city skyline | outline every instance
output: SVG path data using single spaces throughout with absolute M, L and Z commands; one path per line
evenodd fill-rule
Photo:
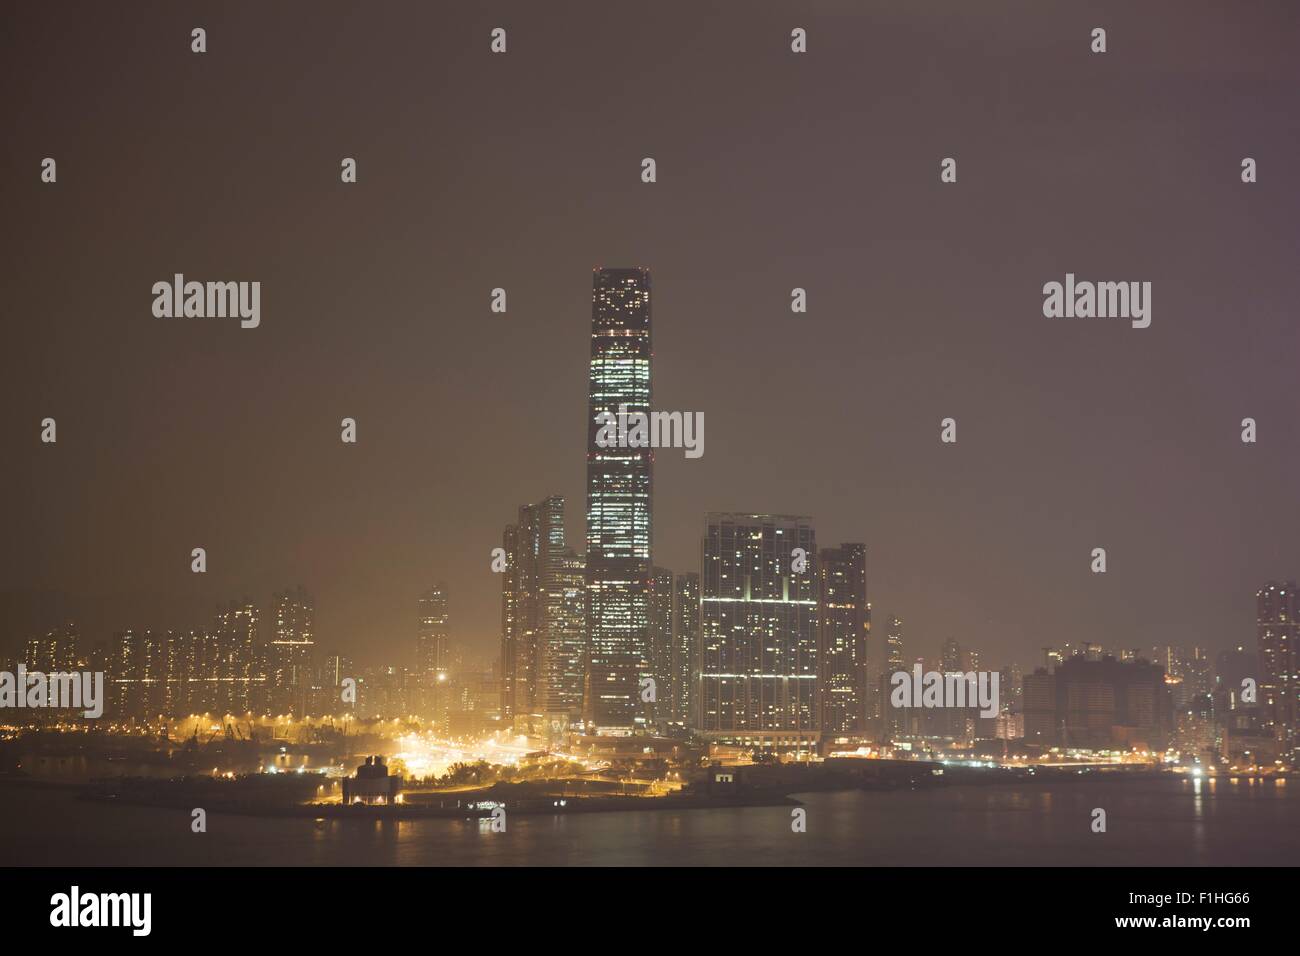
M 953 638 L 1030 666 L 1042 642 L 1146 647 L 1178 637 L 1217 653 L 1251 637 L 1258 583 L 1295 577 L 1300 556 L 1283 520 L 1300 451 L 1287 363 L 1300 288 L 1278 245 L 1227 242 L 1229 235 L 1287 235 L 1300 198 L 1280 170 L 1296 141 L 1283 116 L 1293 63 L 1282 37 L 1253 32 L 1246 58 L 1207 10 L 1159 23 L 1149 11 L 1116 12 L 1111 35 L 1140 35 L 1154 68 L 1123 47 L 1095 60 L 1045 11 L 1020 10 L 979 53 L 936 38 L 919 12 L 808 11 L 806 26 L 818 47 L 791 72 L 787 12 L 760 6 L 740 21 L 702 12 L 685 47 L 675 13 L 649 11 L 617 57 L 602 48 L 599 18 L 554 22 L 542 11 L 517 10 L 512 54 L 496 62 L 447 37 L 470 27 L 414 10 L 450 71 L 474 79 L 463 103 L 415 98 L 444 133 L 393 128 L 340 78 L 318 78 L 338 110 L 329 128 L 258 128 L 268 165 L 225 164 L 204 152 L 213 128 L 239 128 L 258 102 L 215 48 L 188 91 L 212 118 L 152 82 L 159 62 L 118 63 L 95 40 L 114 28 L 109 13 L 87 9 L 60 51 L 66 76 L 116 76 L 96 92 L 120 125 L 94 127 L 103 143 L 150 141 L 160 114 L 173 128 L 174 160 L 131 173 L 132 150 L 100 149 L 47 188 L 20 158 L 79 150 L 56 119 L 86 84 L 44 90 L 45 111 L 24 113 L 3 168 L 32 251 L 56 249 L 92 190 L 112 180 L 117 210 L 155 209 L 154 190 L 185 197 L 196 182 L 228 185 L 232 203 L 172 250 L 165 221 L 151 214 L 81 265 L 86 278 L 52 314 L 42 291 L 59 284 L 60 257 L 17 252 L 12 303 L 16 353 L 31 357 L 6 378 L 1 425 L 14 439 L 4 493 L 18 508 L 0 562 L 4 650 L 71 618 L 87 633 L 198 626 L 230 599 L 251 594 L 265 614 L 273 592 L 301 583 L 316 597 L 315 643 L 386 661 L 410 657 L 412 599 L 438 579 L 448 587 L 455 639 L 490 655 L 499 635 L 499 587 L 487 560 L 513 507 L 554 493 L 567 500 L 566 540 L 584 540 L 582 442 L 573 420 L 586 395 L 592 264 L 641 264 L 655 274 L 655 404 L 706 412 L 711 444 L 704 458 L 655 457 L 654 563 L 679 573 L 696 569 L 700 519 L 709 509 L 808 514 L 836 540 L 865 542 L 874 610 L 906 619 L 913 646 L 937 649 Z M 263 320 L 255 330 L 167 322 L 149 314 L 148 286 L 178 256 L 264 280 Z M 1125 261 L 1155 282 L 1156 315 L 1149 329 L 1043 319 L 1038 290 L 1071 270 L 1105 275 Z M 536 133 L 535 106 L 565 101 L 583 80 L 555 51 L 576 48 L 597 65 L 636 64 L 628 91 L 594 91 L 591 110 L 652 102 L 653 133 L 592 125 L 586 106 L 548 117 L 551 149 L 463 153 L 452 142 L 496 143 L 503 128 Z M 259 36 L 249 67 L 276 79 L 288 74 L 273 50 L 330 42 L 322 24 L 253 23 L 242 10 L 218 10 L 208 26 L 214 36 Z M 381 89 L 420 90 L 422 55 L 388 32 L 374 74 Z M 325 236 L 378 234 L 363 208 L 379 209 L 386 234 L 439 237 L 434 248 L 340 244 Z M 1077 114 L 1145 159 L 1097 141 L 1080 164 L 1062 152 Z M 1168 155 L 1152 114 L 1175 116 L 1187 137 Z M 167 51 L 174 22 L 142 22 L 139 42 Z M 310 115 L 316 95 L 282 83 L 286 114 Z M 338 192 L 337 158 L 359 156 L 357 192 Z M 1191 111 L 1177 95 L 1189 74 L 1214 85 Z M 716 49 L 729 49 L 736 87 L 714 84 Z M 1246 149 L 1260 159 L 1260 182 L 1243 186 L 1236 169 Z M 955 153 L 962 167 L 957 184 L 939 183 L 938 159 Z M 47 413 L 59 419 L 58 446 L 42 446 L 36 426 Z M 1132 212 L 1160 232 L 1114 231 L 1114 217 Z M 276 256 L 284 241 L 298 242 L 314 273 Z M 61 29 L 48 13 L 26 9 L 34 34 Z M 33 51 L 17 49 L 5 69 L 37 70 Z M 339 418 L 358 421 L 357 445 L 338 443 Z M 1108 574 L 1088 573 L 1091 548 L 1108 549 Z M 659 182 L 638 181 L 644 155 L 659 157 Z M 1259 420 L 1258 444 L 1238 441 L 1243 416 Z M 957 418 L 958 443 L 940 445 L 939 421 Z M 978 13 L 952 10 L 953 29 L 978 27 Z M 190 550 L 209 552 L 206 576 L 189 572 Z M 808 313 L 790 313 L 791 288 L 807 289 Z M 494 287 L 510 293 L 505 315 L 489 311 Z M 284 239 L 269 227 L 298 220 L 311 226 Z M 914 76 L 907 99 L 880 80 Z M 855 44 L 890 36 L 865 62 Z M 736 133 L 771 147 L 737 153 Z M 164 67 L 188 69 L 183 48 Z M 767 454 L 778 438 L 792 455 Z
M 528 868 L 563 871 L 593 930 L 627 920 L 585 889 L 583 869 L 699 879 L 719 901 L 752 897 L 747 868 L 841 887 L 849 869 L 882 882 L 880 925 L 1010 947 L 1160 928 L 1249 942 L 1238 930 L 1289 930 L 1282 870 L 1300 865 L 1300 375 L 1299 18 L 1295 0 L 1043 3 L 1039 0 L 754 0 L 733 4 L 601 2 L 187 4 L 15 0 L 0 33 L 0 79 L 12 93 L 5 148 L 0 419 L 0 860 L 10 877 L 0 912 L 10 936 L 187 944 L 212 932 L 374 949 L 427 939 L 433 871 L 462 867 L 536 887 Z

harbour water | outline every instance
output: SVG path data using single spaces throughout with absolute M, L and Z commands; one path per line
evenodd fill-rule
M 268 865 L 313 866 L 366 865 L 735 865 L 758 866 L 843 865 L 884 866 L 951 865 L 1117 866 L 1294 865 L 1300 862 L 1300 784 L 1281 780 L 1173 778 L 1063 782 L 1023 785 L 956 786 L 917 791 L 872 792 L 850 791 L 797 795 L 807 812 L 807 832 L 792 833 L 790 806 L 509 817 L 506 833 L 493 833 L 486 822 L 430 819 L 395 822 L 279 818 L 209 813 L 206 833 L 192 833 L 187 810 L 105 805 L 78 800 L 75 791 L 0 785 L 0 864 L 92 866 L 169 865 L 194 866 Z M 1106 810 L 1107 832 L 1092 832 L 1093 808 Z

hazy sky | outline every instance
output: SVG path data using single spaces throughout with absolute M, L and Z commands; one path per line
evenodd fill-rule
M 488 558 L 519 504 L 564 494 L 571 542 L 582 549 L 591 268 L 642 264 L 652 270 L 655 406 L 705 413 L 705 457 L 660 451 L 655 473 L 655 563 L 696 570 L 705 511 L 748 510 L 813 515 L 821 545 L 865 540 L 875 620 L 901 615 L 912 655 L 954 638 L 1000 661 L 1037 662 L 1041 645 L 1090 640 L 1117 647 L 1253 641 L 1254 590 L 1268 578 L 1300 576 L 1298 373 L 1300 86 L 1296 10 L 1284 3 L 938 3 L 736 3 L 8 4 L 0 54 L 5 99 L 2 399 L 3 641 L 10 646 L 70 614 L 93 639 L 125 626 L 200 627 L 218 602 L 302 584 L 316 595 L 318 641 L 371 664 L 412 655 L 418 592 L 440 578 L 449 586 L 454 637 L 487 655 L 499 640 L 499 585 Z M 1138 331 L 1121 319 L 1044 319 L 1042 285 L 1070 271 L 1084 279 L 1152 282 L 1152 327 Z M 153 317 L 151 285 L 180 271 L 189 279 L 261 281 L 261 324 Z M 359 443 L 340 443 L 339 420 L 357 418 Z M 809 313 L 790 313 L 792 287 L 808 289 Z M 208 574 L 190 573 L 190 549 L 207 548 Z M 1107 548 L 1109 573 L 1089 573 L 1092 548 Z M 940 444 L 939 421 L 957 419 L 958 444 Z M 940 159 L 957 159 L 958 183 L 939 183 Z M 359 183 L 340 183 L 340 160 L 356 157 Z M 1239 181 L 1243 156 L 1259 161 L 1259 183 Z M 793 27 L 808 29 L 808 54 L 789 52 Z M 508 53 L 489 53 L 489 32 L 507 28 Z M 1108 53 L 1089 52 L 1092 27 L 1107 28 Z M 57 418 L 58 444 L 39 442 L 43 417 Z M 1244 416 L 1258 419 L 1258 444 L 1239 441 Z M 508 290 L 508 314 L 488 311 L 495 286 Z M 190 53 L 192 27 L 206 28 L 208 53 Z M 645 156 L 658 161 L 658 183 L 639 182 Z M 45 156 L 57 159 L 57 184 L 39 182 Z

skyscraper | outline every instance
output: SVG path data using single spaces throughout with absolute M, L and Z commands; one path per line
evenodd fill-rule
M 445 727 L 446 711 L 446 700 L 443 692 L 449 677 L 448 670 L 449 615 L 446 588 L 438 582 L 418 599 L 417 650 L 417 678 L 424 715 L 433 718 L 439 727 Z
M 285 713 L 301 717 L 306 711 L 307 697 L 312 685 L 314 638 L 314 601 L 302 587 L 277 593 L 273 600 L 274 633 L 268 648 L 269 674 L 272 698 L 271 709 L 274 714 Z
M 417 656 L 417 665 L 422 680 L 435 681 L 438 673 L 446 671 L 448 656 L 449 622 L 448 605 L 445 587 L 440 582 L 422 594 L 418 601 Z
M 499 668 L 500 716 L 508 725 L 514 718 L 516 711 L 516 682 L 520 665 L 520 609 L 517 604 L 519 597 L 519 568 L 516 556 L 519 545 L 519 526 L 511 524 L 503 530 L 502 549 L 506 557 L 506 566 L 502 574 L 502 601 L 501 646 Z
M 819 631 L 818 652 L 823 733 L 831 735 L 861 735 L 867 732 L 869 609 L 867 601 L 865 544 L 855 543 L 821 550 L 819 565 Z
M 647 719 L 657 724 L 667 721 L 670 709 L 672 677 L 674 577 L 672 571 L 655 566 L 652 571 L 649 604 L 649 652 L 646 673 L 653 679 L 655 687 L 655 701 L 643 701 L 643 709 Z
M 671 702 L 668 719 L 692 729 L 697 725 L 696 707 L 699 672 L 700 583 L 699 573 L 687 572 L 677 576 L 675 586 L 673 632 Z
M 217 611 L 214 630 L 202 643 L 195 669 L 202 679 L 212 681 L 212 687 L 199 691 L 206 705 L 219 712 L 241 713 L 269 708 L 270 704 L 267 694 L 267 675 L 258 662 L 259 650 L 259 611 L 249 600 L 240 603 L 232 602 L 226 609 Z
M 547 613 L 543 628 L 542 697 L 545 713 L 552 722 L 559 717 L 576 719 L 581 715 L 586 652 L 585 609 L 586 605 L 585 564 L 583 557 L 566 547 L 553 556 L 544 578 L 546 591 Z
M 811 753 L 819 740 L 817 634 L 817 595 L 816 540 L 811 518 L 770 515 L 712 513 L 707 515 L 702 554 L 701 595 L 700 734 L 707 740 L 775 752 Z
M 883 740 L 891 740 L 907 731 L 905 711 L 891 706 L 891 678 L 893 674 L 907 669 L 903 638 L 903 622 L 896 616 L 891 616 L 887 623 L 884 646 L 884 663 L 882 672 L 877 677 L 878 690 L 877 695 L 879 715 L 881 720 L 881 732 Z
M 584 649 L 585 570 L 582 558 L 566 545 L 563 496 L 552 496 L 538 503 L 519 507 L 517 524 L 506 527 L 502 545 L 507 549 L 508 567 L 503 577 L 502 690 L 502 714 L 507 718 L 548 717 L 569 719 L 578 716 L 581 710 Z
M 1300 639 L 1300 593 L 1294 580 L 1283 583 L 1269 581 L 1257 593 L 1257 647 L 1260 672 L 1258 695 L 1266 727 L 1272 730 L 1282 753 L 1290 758 L 1294 749 L 1300 745 L 1300 730 L 1297 726 L 1297 716 L 1300 711 L 1300 660 L 1296 646 Z
M 509 684 L 513 698 L 508 705 L 510 716 L 520 717 L 541 712 L 541 674 L 542 652 L 541 635 L 545 605 L 543 578 L 549 550 L 563 545 L 562 499 L 555 497 L 536 504 L 519 506 L 517 523 L 506 528 L 503 534 L 503 547 L 507 547 L 508 567 L 503 579 L 503 609 L 508 609 L 508 627 L 503 633 L 503 657 L 510 660 Z M 552 535 L 559 535 L 558 544 L 551 542 Z
M 163 714 L 165 707 L 165 691 L 169 677 L 165 652 L 167 634 L 150 630 L 128 629 L 114 635 L 113 658 L 109 678 L 113 688 L 112 701 L 116 715 L 125 717 L 150 718 Z
M 597 732 L 627 733 L 645 724 L 640 704 L 639 681 L 648 654 L 651 545 L 652 452 L 649 447 L 603 447 L 596 441 L 607 416 L 620 416 L 620 412 L 649 414 L 651 399 L 651 289 L 648 269 L 597 269 L 593 275 L 593 301 L 587 425 L 587 559 L 586 563 L 588 656 L 583 716 Z

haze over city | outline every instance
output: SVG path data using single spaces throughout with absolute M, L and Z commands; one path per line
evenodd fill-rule
M 436 580 L 447 584 L 453 639 L 488 657 L 500 639 L 500 586 L 488 558 L 519 504 L 564 495 L 570 540 L 581 542 L 590 277 L 593 266 L 643 265 L 654 273 L 654 407 L 704 411 L 709 447 L 703 458 L 655 457 L 654 563 L 696 571 L 706 510 L 810 514 L 825 542 L 864 541 L 875 612 L 903 616 L 919 654 L 954 639 L 1030 666 L 1045 643 L 1145 647 L 1175 639 L 1219 651 L 1251 637 L 1256 588 L 1298 573 L 1293 477 L 1300 462 L 1293 382 L 1299 276 L 1290 261 L 1299 194 L 1286 167 L 1296 148 L 1294 51 L 1283 33 L 1224 27 L 1216 8 L 1114 9 L 1105 18 L 1118 47 L 1089 61 L 1086 14 L 1010 3 L 994 28 L 984 12 L 843 4 L 800 12 L 816 55 L 789 57 L 790 12 L 778 3 L 703 10 L 649 9 L 611 45 L 604 18 L 512 9 L 510 55 L 493 59 L 460 37 L 492 26 L 473 9 L 333 10 L 319 17 L 262 19 L 250 6 L 204 12 L 216 56 L 189 61 L 190 12 L 159 5 L 124 32 L 111 9 L 86 6 L 65 23 L 54 9 L 23 8 L 22 33 L 59 36 L 57 45 L 11 44 L 0 71 L 38 95 L 17 109 L 1 173 L 11 185 L 8 298 L 11 362 L 3 381 L 10 533 L 0 563 L 8 649 L 65 617 L 100 638 L 124 627 L 198 627 L 219 604 L 303 584 L 317 599 L 317 642 L 375 664 L 413 655 L 416 597 Z M 151 283 L 178 272 L 262 281 L 262 325 L 160 320 L 149 313 Z M 1154 324 L 1045 320 L 1040 287 L 1067 273 L 1153 282 Z M 58 190 L 46 190 L 29 169 L 31 154 L 63 156 Z M 1243 153 L 1259 159 L 1260 182 L 1244 188 L 1236 174 Z M 338 156 L 358 157 L 356 187 L 339 188 Z M 35 441 L 44 415 L 60 421 L 56 448 Z M 210 556 L 206 576 L 190 573 L 189 553 L 201 545 Z M 958 157 L 958 184 L 939 183 L 942 156 Z M 1092 548 L 1107 548 L 1108 574 L 1088 573 Z M 338 442 L 341 417 L 357 419 L 357 444 Z M 1258 444 L 1239 441 L 1242 417 L 1259 420 Z M 492 288 L 509 290 L 507 313 L 488 311 Z M 657 158 L 658 182 L 638 181 L 643 156 Z M 958 443 L 940 444 L 939 422 L 956 418 Z M 790 313 L 794 286 L 807 289 L 808 313 Z

